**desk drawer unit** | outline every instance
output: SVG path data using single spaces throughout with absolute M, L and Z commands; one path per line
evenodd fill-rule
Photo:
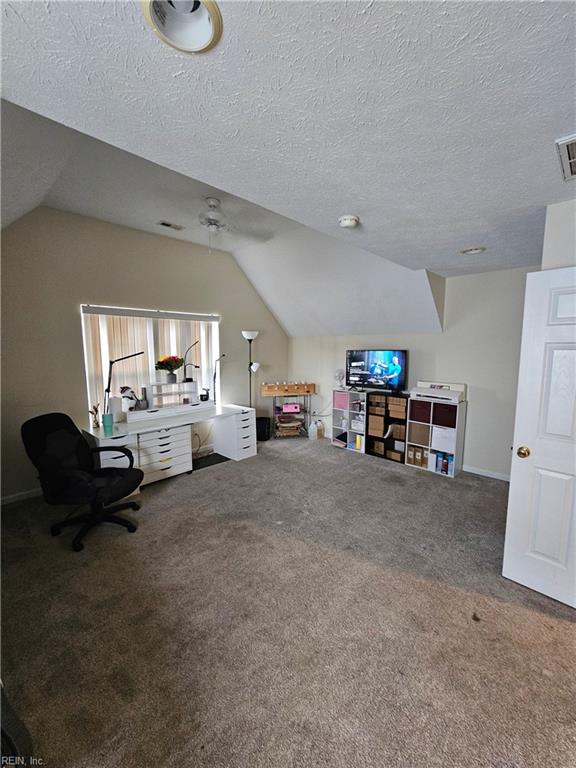
M 228 418 L 215 421 L 213 435 L 215 452 L 237 461 L 256 455 L 257 451 L 255 409 L 246 409 Z
M 134 465 L 138 467 L 138 452 L 137 439 L 135 435 L 125 435 L 116 437 L 106 438 L 99 441 L 97 446 L 104 448 L 122 447 L 131 450 L 134 458 Z M 112 467 L 127 468 L 129 464 L 128 459 L 124 454 L 110 451 L 108 451 L 98 454 L 101 468 L 105 468 Z
M 192 471 L 192 453 L 191 426 L 185 426 L 166 429 L 140 434 L 138 438 L 138 465 L 144 473 L 143 485 L 185 472 Z

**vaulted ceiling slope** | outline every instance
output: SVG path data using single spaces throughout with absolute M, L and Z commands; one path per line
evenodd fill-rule
M 3 227 L 41 203 L 48 206 L 163 235 L 202 244 L 208 244 L 208 230 L 200 224 L 199 214 L 207 208 L 205 197 L 212 196 L 220 198 L 228 229 L 218 235 L 218 247 L 231 252 L 245 244 L 265 241 L 291 228 L 299 225 L 265 209 L 190 178 L 162 167 L 2 100 L 2 223 Z M 162 220 L 184 227 L 180 231 L 160 226 Z
M 6 0 L 3 4 L 3 86 L 5 98 L 126 150 L 406 266 L 429 269 L 445 275 L 540 263 L 545 205 L 574 197 L 574 186 L 562 182 L 554 140 L 575 131 L 576 109 L 573 97 L 576 5 L 563 2 L 344 2 L 222 1 L 224 35 L 217 48 L 196 57 L 167 48 L 147 27 L 138 1 L 44 2 Z M 362 230 L 348 234 L 337 230 L 336 218 L 347 211 L 361 215 Z M 483 256 L 463 260 L 458 251 L 480 243 L 488 248 Z
M 183 240 L 206 244 L 208 235 L 197 219 L 206 194 L 220 196 L 229 228 L 213 237 L 214 246 L 232 252 L 273 313 L 290 335 L 344 333 L 373 333 L 404 330 L 439 331 L 442 327 L 425 270 L 413 271 L 292 222 L 269 211 L 57 124 L 7 102 L 2 102 L 2 192 L 4 226 L 40 204 Z M 184 225 L 183 231 L 167 230 L 157 225 L 163 219 Z M 406 295 L 416 303 L 416 309 L 406 307 Z M 341 307 L 333 303 L 341 296 Z M 352 301 L 357 311 L 350 311 Z
M 282 234 L 265 244 L 254 244 L 243 247 L 234 255 L 244 272 L 290 336 L 388 334 L 418 332 L 440 332 L 442 327 L 427 272 L 423 270 L 410 270 L 364 250 L 355 248 L 335 238 L 302 227 Z

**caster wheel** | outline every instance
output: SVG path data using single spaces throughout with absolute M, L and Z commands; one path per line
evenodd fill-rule
M 130 508 L 135 511 L 137 511 L 140 509 L 140 505 L 137 503 L 134 502 L 130 504 Z
M 131 526 L 127 528 L 128 532 L 132 533 L 136 531 L 137 530 L 137 526 L 135 525 L 131 525 Z
M 80 542 L 76 542 L 74 543 L 73 543 L 72 547 L 74 551 L 79 552 L 83 550 L 84 549 L 84 545 Z
M 52 526 L 50 530 L 52 536 L 55 537 L 61 534 L 61 528 L 60 528 L 57 526 Z

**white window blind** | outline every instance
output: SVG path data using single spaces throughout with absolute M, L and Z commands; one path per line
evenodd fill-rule
M 199 369 L 188 367 L 188 375 L 198 382 L 200 387 L 211 388 L 215 361 L 219 353 L 218 323 L 221 318 L 217 315 L 203 315 L 175 312 L 86 305 L 81 305 L 82 315 L 88 395 L 89 404 L 103 404 L 110 360 L 143 351 L 143 355 L 120 362 L 113 368 L 112 395 L 118 394 L 122 385 L 130 386 L 140 397 L 142 389 L 156 380 L 155 362 L 160 358 L 169 355 L 184 357 L 185 352 L 196 340 L 200 341 L 187 355 L 186 362 L 200 365 Z M 177 371 L 178 378 L 184 377 L 184 369 Z

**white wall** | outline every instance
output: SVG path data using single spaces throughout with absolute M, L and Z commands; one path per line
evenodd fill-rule
M 413 386 L 418 378 L 467 383 L 469 404 L 465 445 L 464 463 L 473 470 L 508 478 L 510 468 L 524 295 L 526 268 L 447 278 L 445 300 L 445 332 L 437 334 L 389 334 L 346 336 L 312 336 L 290 339 L 290 378 L 297 380 L 315 381 L 319 386 L 319 395 L 314 399 L 318 412 L 329 413 L 334 370 L 344 367 L 346 348 L 397 348 L 409 350 L 409 385 Z
M 352 234 L 347 242 L 303 227 L 297 227 L 266 242 L 243 247 L 234 253 L 238 263 L 290 336 L 308 336 L 313 328 L 316 334 L 373 333 L 383 326 L 397 331 L 427 332 L 440 330 L 444 279 L 436 275 L 429 276 L 425 270 L 411 270 L 354 246 Z
M 88 423 L 80 311 L 81 303 L 165 309 L 221 314 L 220 347 L 227 357 L 222 366 L 222 400 L 244 404 L 248 402 L 248 344 L 240 335 L 243 327 L 261 331 L 254 345 L 254 358 L 264 365 L 255 378 L 254 392 L 260 380 L 287 377 L 288 338 L 229 253 L 213 250 L 209 257 L 207 248 L 40 206 L 2 231 L 2 463 L 3 497 L 27 491 L 37 486 L 36 475 L 24 452 L 18 430 L 27 418 L 49 411 L 66 411 L 80 427 Z
M 547 206 L 542 263 L 542 269 L 546 269 L 576 266 L 576 199 Z

